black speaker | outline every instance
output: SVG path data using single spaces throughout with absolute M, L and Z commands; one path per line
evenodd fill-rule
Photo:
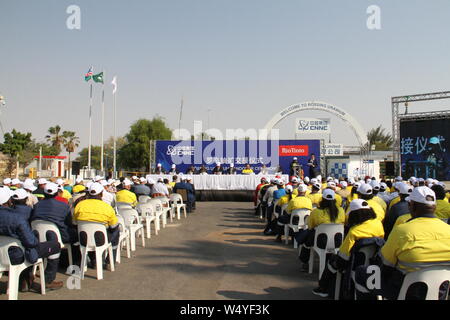
M 393 161 L 387 161 L 385 162 L 386 166 L 386 176 L 395 176 L 395 162 Z
M 80 173 L 80 169 L 81 163 L 77 161 L 73 161 L 72 164 L 72 175 L 79 175 Z

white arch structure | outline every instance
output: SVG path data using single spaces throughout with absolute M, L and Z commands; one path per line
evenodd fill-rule
M 350 126 L 357 138 L 359 143 L 362 148 L 368 143 L 366 131 L 363 128 L 351 115 L 344 110 L 334 105 L 319 101 L 309 101 L 289 106 L 278 113 L 267 123 L 264 129 L 266 129 L 268 135 L 275 126 L 277 124 L 291 114 L 307 110 L 311 110 L 322 111 L 327 112 L 334 115 L 338 117 Z

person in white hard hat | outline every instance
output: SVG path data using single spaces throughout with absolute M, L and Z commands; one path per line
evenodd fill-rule
M 162 164 L 160 163 L 158 163 L 153 173 L 157 175 L 166 174 L 166 172 L 162 166 Z
M 171 175 L 178 174 L 179 174 L 179 171 L 177 169 L 175 164 L 172 164 L 171 169 L 171 170 L 167 173 Z
M 220 162 L 217 162 L 215 167 L 213 168 L 212 173 L 212 174 L 217 175 L 222 175 L 224 172 L 224 170 Z

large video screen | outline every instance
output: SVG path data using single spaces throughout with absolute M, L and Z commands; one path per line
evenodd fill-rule
M 450 135 L 450 118 L 445 119 L 402 121 L 400 124 L 400 134 L 401 142 L 400 147 L 401 155 L 402 175 L 407 178 L 412 177 L 432 178 L 442 181 L 450 181 L 450 169 L 449 165 L 450 159 L 450 147 L 449 143 Z

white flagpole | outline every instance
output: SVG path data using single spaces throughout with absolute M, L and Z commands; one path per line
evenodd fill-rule
M 92 136 L 92 104 L 93 86 L 91 82 L 90 89 L 90 100 L 89 119 L 89 138 L 88 157 L 88 164 L 89 176 L 90 178 L 91 162 L 91 148 L 92 140 L 91 142 Z
M 178 131 L 179 133 L 180 140 L 181 138 L 180 132 L 181 126 L 182 116 L 184 97 L 182 97 L 181 102 L 180 110 L 179 125 L 179 129 L 178 127 L 179 131 Z
M 104 86 L 105 80 L 105 74 L 103 70 L 103 82 L 102 101 L 102 115 L 101 126 L 102 130 L 101 137 L 101 168 L 102 176 L 104 173 L 104 130 L 104 113 L 105 109 L 104 92 L 105 84 Z
M 114 86 L 113 95 L 114 107 L 113 105 L 114 111 L 114 132 L 113 151 L 113 178 L 115 179 L 117 178 L 116 165 L 116 99 L 117 83 L 117 79 L 115 76 L 113 80 L 114 82 Z

